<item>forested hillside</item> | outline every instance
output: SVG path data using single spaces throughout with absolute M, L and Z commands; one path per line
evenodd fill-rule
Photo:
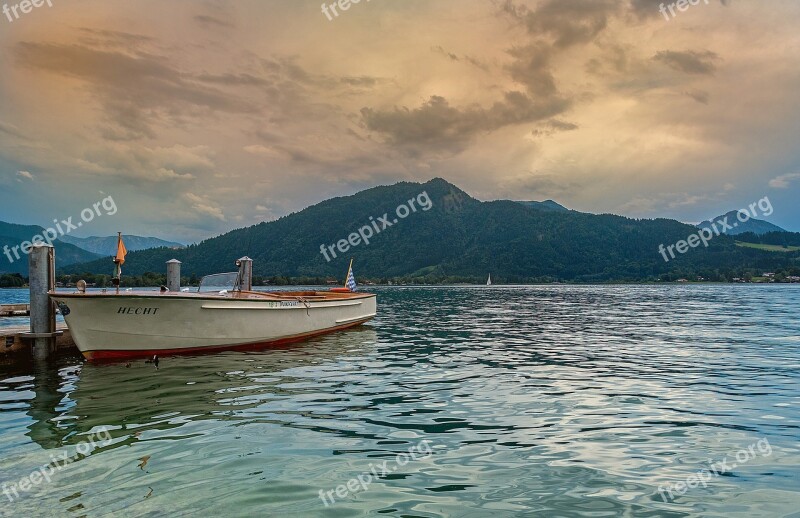
M 278 220 L 233 231 L 180 250 L 158 249 L 129 253 L 123 272 L 130 275 L 164 271 L 166 261 L 175 257 L 183 262 L 183 275 L 199 275 L 234 270 L 234 260 L 245 255 L 253 257 L 256 276 L 344 276 L 351 257 L 355 259 L 354 267 L 358 276 L 379 279 L 399 278 L 430 282 L 449 282 L 483 279 L 490 273 L 497 282 L 569 281 L 588 282 L 662 280 L 701 276 L 722 281 L 747 269 L 797 269 L 799 252 L 778 254 L 736 245 L 734 239 L 725 235 L 713 238 L 708 248 L 698 247 L 666 263 L 658 251 L 659 244 L 670 245 L 698 232 L 694 226 L 667 219 L 638 220 L 612 215 L 598 215 L 562 210 L 545 210 L 534 205 L 508 201 L 479 202 L 440 178 L 423 184 L 405 183 L 368 189 L 354 195 L 328 200 Z M 400 220 L 371 237 L 369 245 L 362 243 L 327 262 L 320 252 L 320 245 L 333 245 L 386 214 Z M 395 216 L 395 209 L 426 191 L 433 208 L 415 211 L 402 220 Z M 110 273 L 114 265 L 106 259 L 62 268 L 64 273 Z

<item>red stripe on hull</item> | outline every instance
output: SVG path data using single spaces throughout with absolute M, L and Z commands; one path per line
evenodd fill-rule
M 364 320 L 322 330 L 269 341 L 231 345 L 212 346 L 174 349 L 134 350 L 97 350 L 82 352 L 83 356 L 90 361 L 109 361 L 140 358 L 150 358 L 155 355 L 162 356 L 186 355 L 232 351 L 260 350 L 267 348 L 276 348 L 283 345 L 299 342 L 312 337 L 330 333 L 361 325 L 372 319 L 370 318 Z

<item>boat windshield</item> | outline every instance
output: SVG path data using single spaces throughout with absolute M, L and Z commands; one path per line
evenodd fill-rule
M 201 279 L 198 292 L 206 292 L 215 291 L 217 292 L 225 290 L 231 291 L 237 288 L 238 272 L 232 272 L 228 273 L 222 273 L 205 276 Z

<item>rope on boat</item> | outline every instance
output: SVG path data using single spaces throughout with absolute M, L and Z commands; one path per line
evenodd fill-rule
M 310 316 L 310 311 L 309 313 L 310 308 L 310 304 L 302 297 L 301 296 L 297 296 L 296 298 L 298 301 L 303 303 L 306 308 L 307 312 L 307 316 Z

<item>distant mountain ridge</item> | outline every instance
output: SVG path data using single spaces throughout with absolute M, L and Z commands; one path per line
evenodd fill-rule
M 36 235 L 42 236 L 45 230 L 40 226 L 12 224 L 0 221 L 0 273 L 17 273 L 27 276 L 28 272 L 28 257 L 17 248 L 15 254 L 15 247 L 19 247 L 24 241 L 29 241 Z M 53 243 L 56 249 L 57 263 L 62 266 L 96 260 L 99 256 L 69 243 L 57 240 Z
M 254 259 L 254 273 L 259 276 L 322 277 L 342 278 L 352 257 L 356 276 L 378 279 L 401 278 L 416 282 L 484 282 L 489 272 L 496 283 L 568 281 L 573 282 L 642 281 L 699 277 L 718 279 L 737 269 L 745 268 L 774 270 L 800 267 L 800 252 L 792 251 L 779 254 L 737 245 L 732 237 L 721 235 L 711 240 L 708 247 L 697 247 L 667 263 L 658 252 L 659 246 L 676 243 L 698 232 L 696 227 L 669 219 L 639 220 L 609 214 L 597 215 L 568 210 L 538 210 L 527 204 L 506 200 L 481 202 L 439 177 L 423 184 L 407 182 L 371 188 L 352 195 L 330 199 L 274 221 L 238 229 L 179 250 L 155 249 L 129 253 L 124 268 L 127 275 L 165 271 L 165 262 L 175 257 L 183 263 L 182 272 L 185 276 L 202 275 L 233 270 L 235 259 L 246 255 Z M 386 226 L 365 242 L 350 246 L 327 262 L 320 250 L 345 242 L 363 227 L 377 228 L 384 214 Z M 85 264 L 65 266 L 62 273 L 110 273 L 110 263 L 106 259 Z M 424 193 L 430 198 L 431 210 L 418 210 L 396 220 L 397 210 Z M 800 238 L 800 234 L 784 234 L 792 238 Z
M 752 218 L 743 223 L 737 218 L 739 211 L 734 210 L 725 214 L 704 222 L 697 224 L 698 228 L 714 231 L 714 224 L 716 224 L 716 228 L 722 233 L 729 235 L 737 235 L 747 233 L 752 233 L 757 235 L 761 235 L 773 232 L 788 232 L 784 229 L 766 221 Z M 726 229 L 724 225 L 716 223 L 721 220 L 734 228 Z
M 546 200 L 541 202 L 537 201 L 523 201 L 517 202 L 526 206 L 540 210 L 548 211 L 561 212 L 569 212 L 569 209 L 552 200 Z
M 100 255 L 115 255 L 117 248 L 117 236 L 98 237 L 94 236 L 86 238 L 82 238 L 69 235 L 65 235 L 60 238 L 61 241 L 72 244 L 90 252 Z M 145 237 L 123 234 L 123 238 L 127 251 L 136 251 L 164 247 L 174 249 L 183 248 L 186 246 L 180 243 L 167 241 L 153 237 Z
M 57 263 L 61 267 L 77 263 L 84 263 L 115 254 L 117 247 L 117 236 L 81 238 L 69 235 L 63 235 L 53 242 L 56 252 Z M 29 241 L 35 236 L 44 234 L 44 229 L 39 226 L 14 224 L 0 221 L 0 273 L 18 273 L 27 276 L 28 270 L 28 260 L 26 255 L 18 251 L 14 253 L 14 247 L 18 247 L 24 242 Z M 127 250 L 136 251 L 153 248 L 165 247 L 173 249 L 185 247 L 182 244 L 163 240 L 158 238 L 129 235 L 123 235 Z M 11 260 L 5 252 L 6 246 L 9 251 Z

